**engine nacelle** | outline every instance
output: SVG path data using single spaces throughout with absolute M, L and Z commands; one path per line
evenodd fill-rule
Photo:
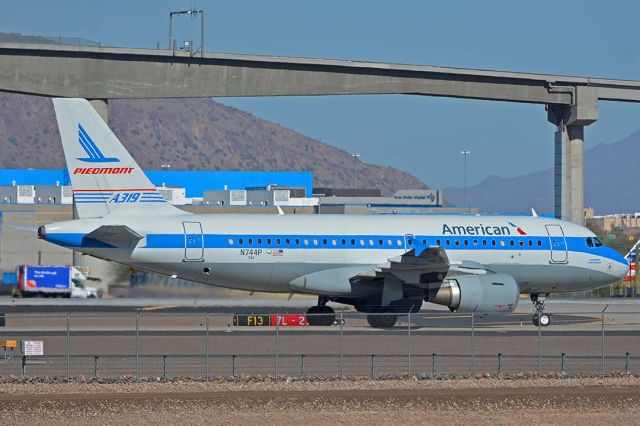
M 506 274 L 490 273 L 491 274 L 468 275 L 461 275 L 445 280 L 440 287 L 427 290 L 429 295 L 424 299 L 428 302 L 448 306 L 452 312 L 469 313 L 510 313 L 516 308 L 519 297 L 519 285 L 512 276 Z

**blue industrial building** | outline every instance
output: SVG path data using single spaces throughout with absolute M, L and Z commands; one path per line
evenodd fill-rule
M 292 187 L 305 188 L 306 196 L 311 196 L 313 185 L 313 174 L 309 172 L 277 171 L 272 172 L 266 171 L 166 171 L 150 170 L 145 173 L 156 186 L 179 187 L 186 188 L 186 197 L 202 197 L 205 190 L 220 190 L 227 189 L 231 190 L 264 187 L 271 185 L 276 185 L 280 187 Z M 0 186 L 21 185 L 71 185 L 67 169 L 0 169 Z

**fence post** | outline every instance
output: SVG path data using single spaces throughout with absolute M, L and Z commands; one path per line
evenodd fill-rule
M 209 381 L 209 314 L 207 311 L 205 318 L 205 377 L 206 381 Z
M 24 355 L 23 354 L 21 358 L 22 376 L 24 377 L 26 374 L 26 356 Z
M 407 364 L 408 362 L 407 370 L 407 374 L 410 378 L 412 373 L 411 368 L 411 314 L 410 310 L 408 314 L 407 327 Z
M 97 378 L 98 378 L 99 374 L 99 356 L 95 356 L 94 359 L 94 377 Z
M 475 316 L 473 312 L 471 315 L 471 375 L 475 377 Z
M 538 377 L 542 377 L 542 341 L 541 326 L 540 315 L 538 315 L 538 325 L 537 323 L 538 331 Z
M 498 353 L 498 375 L 501 375 L 501 367 L 502 361 L 501 363 L 502 358 L 502 354 L 500 353 Z
M 236 361 L 236 356 L 234 353 L 232 356 L 232 377 L 236 378 L 235 377 Z
M 375 354 L 371 354 L 371 369 L 370 376 L 371 374 L 371 379 L 374 379 L 375 375 L 374 364 Z
M 275 315 L 276 319 L 275 338 L 275 380 L 277 383 L 279 373 L 278 369 L 279 365 L 278 366 L 279 358 L 279 325 L 280 319 L 278 314 Z
M 303 378 L 304 376 L 304 363 L 305 355 L 303 354 L 301 355 L 300 370 L 300 378 Z
M 602 310 L 601 315 L 601 370 L 602 368 L 601 374 L 604 378 L 605 374 L 605 327 L 604 316 L 605 312 L 609 306 L 610 305 L 606 305 L 604 309 Z
M 626 352 L 625 357 L 625 373 L 628 374 L 629 374 L 629 359 L 630 353 L 628 352 Z
M 435 376 L 436 370 L 436 353 L 432 353 L 432 376 Z
M 561 374 L 565 375 L 565 354 L 563 351 L 561 354 Z
M 66 379 L 68 383 L 70 380 L 70 313 L 67 313 L 66 322 L 66 329 L 67 333 L 66 340 Z
M 139 379 L 139 313 L 137 310 L 135 320 L 135 371 L 136 380 L 138 383 Z
M 168 355 L 164 354 L 163 357 L 163 378 L 166 379 L 167 377 L 167 365 Z
M 340 315 L 340 340 L 339 344 L 340 348 L 340 371 L 341 377 L 344 377 L 344 355 L 343 328 L 343 322 L 344 324 L 343 312 L 341 312 Z

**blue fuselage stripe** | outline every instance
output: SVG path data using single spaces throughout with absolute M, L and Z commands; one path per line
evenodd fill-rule
M 140 248 L 151 249 L 184 249 L 186 244 L 191 248 L 222 249 L 257 248 L 312 250 L 326 249 L 333 250 L 405 250 L 405 235 L 296 235 L 292 234 L 280 235 L 230 234 L 186 234 L 146 234 L 146 244 Z M 552 247 L 550 238 L 546 236 L 514 236 L 480 237 L 458 236 L 423 236 L 417 235 L 411 237 L 412 244 L 407 244 L 406 248 L 410 249 L 415 248 L 418 252 L 430 246 L 442 246 L 445 250 L 524 251 L 550 251 Z M 585 237 L 554 237 L 554 251 L 586 253 L 618 261 L 617 254 L 607 247 L 587 247 Z M 53 233 L 46 236 L 52 242 L 71 247 L 96 247 L 95 240 L 87 240 L 83 233 Z M 187 244 L 186 236 L 190 236 L 192 240 Z

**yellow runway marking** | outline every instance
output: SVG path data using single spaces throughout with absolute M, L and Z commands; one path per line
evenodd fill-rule
M 175 308 L 178 306 L 174 305 L 160 305 L 156 306 L 149 306 L 143 307 L 142 306 L 141 311 L 151 311 L 167 309 Z

